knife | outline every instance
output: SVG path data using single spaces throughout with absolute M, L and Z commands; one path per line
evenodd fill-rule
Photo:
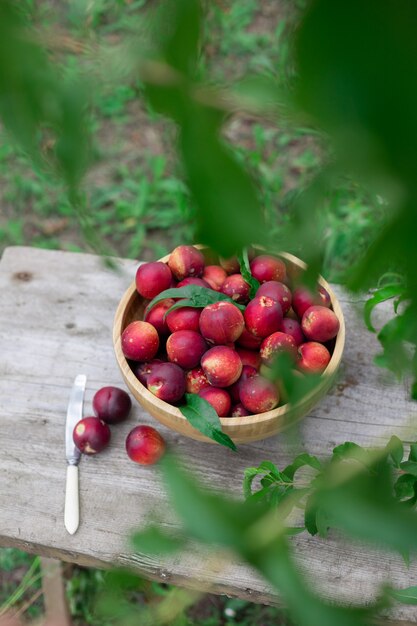
M 81 453 L 75 445 L 73 439 L 73 433 L 75 425 L 82 419 L 83 403 L 85 389 L 87 380 L 85 375 L 78 375 L 75 379 L 71 392 L 67 411 L 65 436 L 66 446 L 66 457 L 68 465 L 67 470 L 66 483 L 64 521 L 66 529 L 70 534 L 74 534 L 78 528 L 79 524 L 79 500 L 78 477 L 78 464 L 80 460 Z

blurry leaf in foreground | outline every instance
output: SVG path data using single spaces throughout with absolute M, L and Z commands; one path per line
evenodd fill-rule
M 252 111 L 257 111 L 261 113 L 276 112 L 288 106 L 288 95 L 274 77 L 263 75 L 247 75 L 231 86 L 230 92 L 236 99 L 239 108 L 248 109 Z
M 264 576 L 280 593 L 291 614 L 300 626 L 360 626 L 368 626 L 370 617 L 376 607 L 371 605 L 364 608 L 348 608 L 331 605 L 309 591 L 299 571 L 291 557 L 285 530 L 278 517 L 261 504 L 256 504 L 238 502 L 204 489 L 184 470 L 180 468 L 173 458 L 166 456 L 161 464 L 165 481 L 172 505 L 181 519 L 185 529 L 190 536 L 212 545 L 219 545 L 233 549 L 250 564 L 258 569 Z
M 235 549 L 240 553 L 245 552 L 245 544 L 244 532 L 251 523 L 262 515 L 262 508 L 247 507 L 244 503 L 223 497 L 206 489 L 192 478 L 189 472 L 181 469 L 175 460 L 166 454 L 161 463 L 165 482 L 172 505 L 182 519 L 185 530 L 197 539 L 210 544 L 224 545 Z
M 402 442 L 397 436 L 393 435 L 390 439 L 386 447 L 387 452 L 388 452 L 396 468 L 399 468 L 404 454 L 404 447 Z
M 149 527 L 134 534 L 131 539 L 134 549 L 142 553 L 150 555 L 158 555 L 169 554 L 182 548 L 185 544 L 185 540 L 183 537 L 175 536 L 171 536 L 160 530 L 154 526 L 149 526 Z
M 143 579 L 139 576 L 132 573 L 126 570 L 113 569 L 105 572 L 105 583 L 106 587 L 115 591 L 119 589 L 120 590 L 137 590 L 143 588 L 144 584 Z
M 152 29 L 153 45 L 158 48 L 164 59 L 170 66 L 185 76 L 192 76 L 196 68 L 199 51 L 199 43 L 201 32 L 201 23 L 202 13 L 200 0 L 177 0 L 173 3 L 161 3 L 154 16 L 154 28 Z
M 181 0 L 175 9 L 171 9 L 169 25 L 158 34 L 159 54 L 163 55 L 168 66 L 180 71 L 171 82 L 167 81 L 160 83 L 145 80 L 146 88 L 145 92 L 155 110 L 172 118 L 179 126 L 180 130 L 178 142 L 184 165 L 188 186 L 197 204 L 196 223 L 196 238 L 211 247 L 226 258 L 252 243 L 264 243 L 266 235 L 263 216 L 257 191 L 253 182 L 221 138 L 221 128 L 224 121 L 224 112 L 216 108 L 215 103 L 209 102 L 196 83 L 192 85 L 189 64 L 195 59 L 200 23 L 190 8 L 193 18 L 189 20 L 188 27 L 184 33 L 184 8 L 200 4 L 195 0 Z
M 279 382 L 281 394 L 289 404 L 295 404 L 303 399 L 307 395 L 315 389 L 322 379 L 320 375 L 316 374 L 302 374 L 294 369 L 294 363 L 290 355 L 286 352 L 282 352 L 276 356 L 270 368 L 265 369 L 264 375 L 271 380 Z
M 375 356 L 375 364 L 385 367 L 389 367 L 396 375 L 399 378 L 408 371 L 413 362 L 411 350 L 406 346 L 406 341 L 413 341 L 413 335 L 417 338 L 417 320 L 414 316 L 412 309 L 410 307 L 401 314 L 394 317 L 384 325 L 377 335 L 380 342 L 383 348 L 383 354 Z
M 291 616 L 298 625 L 303 626 L 363 626 L 369 626 L 371 617 L 374 613 L 376 607 L 371 605 L 366 607 L 345 607 L 329 604 L 315 596 L 305 585 L 303 579 L 293 561 L 286 543 L 275 542 L 266 549 L 255 554 L 251 562 L 279 591 L 290 611 Z
M 412 474 L 404 474 L 399 477 L 394 485 L 394 489 L 396 497 L 400 500 L 404 500 L 406 497 L 411 499 L 415 497 L 417 480 L 417 477 Z
M 387 0 L 382 3 L 378 0 L 339 2 L 331 0 L 318 0 L 310 4 L 297 35 L 296 52 L 298 65 L 297 96 L 302 106 L 315 117 L 326 130 L 331 132 L 343 154 L 342 158 L 359 171 L 364 166 L 370 170 L 375 167 L 415 179 L 417 161 L 415 150 L 417 139 L 417 39 L 415 35 L 417 20 L 417 4 L 408 0 Z
M 344 443 L 337 446 L 333 449 L 332 461 L 335 462 L 340 461 L 344 459 L 350 460 L 350 461 L 354 460 L 362 464 L 367 468 L 373 463 L 373 459 L 369 452 L 364 448 L 353 442 L 348 441 Z
M 44 50 L 36 43 L 32 32 L 27 26 L 11 0 L 3 0 L 0 4 L 0 115 L 6 128 L 10 131 L 22 147 L 38 165 L 52 164 L 70 187 L 77 186 L 89 161 L 89 135 L 85 122 L 87 93 L 79 81 L 63 78 L 51 64 Z M 42 138 L 45 145 L 51 146 L 51 158 L 41 150 Z
M 412 586 L 407 588 L 401 589 L 388 588 L 386 591 L 392 598 L 398 602 L 405 604 L 413 605 L 417 605 L 417 586 Z
M 143 592 L 149 583 L 141 577 L 123 569 L 112 569 L 104 572 L 104 581 L 103 586 L 94 605 L 94 614 L 95 618 L 99 617 L 107 624 L 109 619 L 114 623 L 119 623 L 112 620 L 117 620 L 127 626 L 130 619 L 132 624 L 135 614 L 137 617 L 137 604 L 133 604 L 131 601 L 132 594 L 137 594 Z
M 199 210 L 197 216 L 197 232 L 199 239 L 217 251 L 223 256 L 228 257 L 252 243 L 263 243 L 265 239 L 265 226 L 257 191 L 249 175 L 235 159 L 230 149 L 226 147 L 220 137 L 222 119 L 217 112 L 199 104 L 190 102 L 181 125 L 180 144 L 189 186 L 196 200 Z M 199 158 L 195 157 L 198 152 Z
M 336 154 L 336 167 L 343 171 L 349 171 L 360 177 L 387 201 L 385 224 L 357 264 L 349 273 L 348 284 L 351 289 L 360 290 L 373 285 L 381 274 L 401 268 L 411 283 L 417 264 L 417 251 L 414 234 L 417 226 L 416 206 L 417 157 L 415 147 L 417 139 L 417 39 L 415 35 L 417 20 L 417 4 L 408 0 L 391 0 L 381 3 L 377 0 L 341 2 L 318 0 L 309 4 L 297 34 L 296 49 L 298 72 L 296 93 L 298 104 L 331 136 Z M 401 372 L 411 368 L 417 379 L 417 364 L 407 360 L 402 344 L 405 332 L 397 326 L 402 322 L 396 322 L 384 331 L 380 338 L 384 343 L 384 355 L 377 360 L 379 364 Z M 370 328 L 370 311 L 376 303 L 374 299 L 368 306 L 366 319 Z M 415 313 L 417 294 L 412 291 L 410 295 Z M 416 344 L 417 334 L 415 329 L 407 338 Z
M 356 471 L 353 465 L 345 463 L 336 468 L 332 463 L 323 475 L 320 488 L 316 491 L 314 499 L 316 505 L 328 513 L 332 520 L 332 525 L 359 539 L 365 540 L 403 553 L 417 550 L 417 513 L 405 508 L 392 497 L 393 471 L 392 465 L 388 463 L 386 455 L 381 457 L 381 452 L 376 452 L 372 463 L 366 468 L 361 469 L 361 464 Z

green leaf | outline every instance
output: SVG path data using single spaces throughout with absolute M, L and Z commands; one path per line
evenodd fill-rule
M 415 491 L 415 484 L 417 479 L 414 475 L 408 474 L 404 474 L 399 477 L 394 485 L 394 491 L 396 496 L 399 500 L 403 500 L 405 498 L 410 498 L 414 497 Z
M 305 508 L 304 517 L 304 521 L 306 530 L 313 536 L 317 534 L 318 532 L 317 522 L 317 518 L 318 508 L 316 504 L 313 496 L 310 496 L 307 500 Z
M 269 485 L 262 488 L 255 492 L 254 491 L 250 497 L 251 504 L 252 503 L 256 503 L 261 501 L 270 502 L 271 497 L 272 493 L 271 486 Z
M 330 524 L 329 519 L 327 513 L 320 508 L 318 508 L 316 512 L 316 525 L 319 536 L 323 538 L 327 537 Z
M 159 18 L 156 24 L 159 25 L 159 32 L 156 33 L 161 42 L 162 52 L 168 64 L 185 75 L 191 76 L 194 74 L 198 58 L 202 15 L 201 12 L 201 3 L 197 0 L 176 0 L 176 2 L 166 6 L 161 6 Z M 168 12 L 169 24 L 162 30 L 160 24 L 166 22 Z
M 309 590 L 291 556 L 288 544 L 285 537 L 287 533 L 285 527 L 281 529 L 277 520 L 269 517 L 265 528 L 266 535 L 259 535 L 259 524 L 265 524 L 265 514 L 268 509 L 259 504 L 236 502 L 227 497 L 221 497 L 206 489 L 192 478 L 188 469 L 181 469 L 170 456 L 166 454 L 161 464 L 167 489 L 173 508 L 182 520 L 185 530 L 189 536 L 201 540 L 210 545 L 216 544 L 232 548 L 251 565 L 257 569 L 280 593 L 285 603 L 300 626 L 357 626 L 367 626 L 374 607 L 360 608 L 343 608 L 328 604 Z
M 252 467 L 248 467 L 250 468 L 245 468 L 244 472 L 243 487 L 243 491 L 245 499 L 246 499 L 252 496 L 252 484 L 255 478 L 259 473 L 258 468 Z
M 301 626 L 364 626 L 368 626 L 375 607 L 371 606 L 365 608 L 351 607 L 341 607 L 330 604 L 318 597 L 308 588 L 291 556 L 287 542 L 283 540 L 273 542 L 263 550 L 253 555 L 251 561 L 264 576 L 268 580 L 278 589 L 294 621 Z
M 400 296 L 394 301 L 394 313 L 397 314 L 398 312 L 399 305 L 403 302 L 409 299 L 409 295 L 408 293 Z
M 288 104 L 287 100 L 289 95 L 283 88 L 276 77 L 262 74 L 256 75 L 247 75 L 231 86 L 231 91 L 233 95 L 239 99 L 239 103 L 245 110 L 254 111 L 258 113 L 276 112 Z
M 270 461 L 262 461 L 258 467 L 257 469 L 259 474 L 260 473 L 265 472 L 269 472 L 274 478 L 279 479 L 280 475 L 281 475 L 278 469 L 275 464 L 274 464 Z
M 22 13 L 15 3 L 9 0 L 3 0 L 0 4 L 0 114 L 3 124 L 36 164 L 50 173 L 52 169 L 63 178 L 69 187 L 75 188 L 79 182 L 89 161 L 89 131 L 85 119 L 89 101 L 88 91 L 72 72 L 71 79 L 51 63 L 45 49 L 38 45 L 36 35 L 27 27 Z M 51 147 L 47 159 L 41 145 L 42 138 L 52 138 Z
M 288 478 L 292 480 L 297 470 L 304 466 L 309 466 L 319 471 L 322 469 L 322 465 L 320 461 L 317 457 L 310 455 L 306 453 L 302 453 L 296 457 L 292 463 L 283 470 L 283 472 Z
M 189 307 L 195 308 L 197 307 L 193 307 L 193 301 L 189 299 L 184 298 L 173 304 L 164 314 L 164 321 L 166 317 L 170 312 L 180 308 Z
M 404 342 L 412 340 L 416 344 L 416 316 L 413 308 L 409 307 L 405 311 L 393 318 L 383 326 L 378 334 L 378 338 L 384 350 L 382 356 L 384 360 L 383 366 L 388 367 L 399 377 L 412 366 L 413 360 L 410 352 Z
M 191 425 L 205 435 L 218 443 L 235 451 L 237 449 L 234 443 L 227 434 L 222 432 L 220 420 L 214 408 L 204 399 L 195 394 L 189 394 L 185 394 L 186 404 L 179 407 L 180 411 L 184 415 Z
M 245 248 L 238 256 L 239 265 L 241 274 L 243 278 L 250 286 L 250 298 L 253 299 L 256 295 L 256 293 L 260 286 L 260 282 L 255 278 L 251 274 L 249 261 L 247 249 Z
M 153 555 L 160 555 L 169 554 L 177 551 L 185 545 L 185 539 L 182 537 L 173 537 L 168 535 L 155 526 L 150 526 L 143 530 L 134 534 L 131 539 L 133 547 L 135 550 L 144 554 Z
M 390 439 L 388 443 L 386 448 L 394 463 L 395 467 L 399 468 L 404 454 L 404 450 L 403 445 L 400 439 L 394 435 Z
M 327 469 L 328 473 L 323 476 L 321 488 L 316 490 L 315 495 L 317 506 L 324 509 L 332 520 L 332 526 L 346 532 L 351 536 L 387 547 L 403 553 L 408 550 L 415 551 L 417 547 L 417 516 L 413 510 L 404 507 L 403 503 L 397 501 L 392 497 L 393 469 L 386 459 L 376 456 L 373 464 L 368 468 L 360 469 L 352 474 L 352 467 L 344 478 L 340 473 L 340 466 L 336 474 L 337 480 L 333 479 L 335 467 L 330 464 Z
M 288 494 L 291 493 L 292 487 L 283 487 L 275 483 L 275 485 L 269 488 L 267 493 L 268 497 L 268 500 L 272 506 L 276 507 L 280 506 L 279 512 L 282 518 L 286 517 L 287 513 L 284 514 L 284 507 L 279 505 L 283 505 L 284 501 L 288 499 Z M 291 510 L 293 507 L 291 505 Z
M 284 389 L 288 403 L 294 404 L 314 389 L 320 382 L 322 376 L 315 374 L 310 374 L 303 376 L 299 376 L 294 370 L 294 361 L 288 353 L 284 352 L 274 358 L 272 365 L 266 369 L 264 375 L 271 380 L 276 381 L 280 381 Z
M 279 471 L 277 467 L 270 461 L 264 461 L 256 468 L 253 467 L 245 469 L 244 475 L 243 486 L 244 494 L 246 498 L 257 496 L 257 499 L 274 492 L 275 496 L 271 496 L 272 500 L 275 499 L 281 500 L 281 496 L 277 496 L 275 491 L 271 490 L 271 486 L 279 485 L 283 483 L 290 483 L 292 480 Z M 261 484 L 263 489 L 253 494 L 252 489 L 253 479 L 262 474 Z M 281 490 L 283 495 L 284 492 Z
M 400 468 L 406 472 L 413 475 L 413 476 L 417 477 L 417 462 L 413 461 L 405 461 L 400 464 Z
M 388 591 L 391 596 L 397 601 L 404 604 L 417 605 L 417 586 L 411 586 L 411 587 L 400 589 L 389 588 Z
M 210 545 L 215 544 L 227 546 L 244 555 L 249 548 L 246 533 L 253 523 L 261 519 L 266 510 L 265 506 L 235 500 L 229 495 L 219 495 L 196 480 L 190 471 L 189 467 L 181 467 L 177 461 L 170 455 L 165 455 L 161 463 L 164 480 L 173 508 L 182 520 L 186 534 Z
M 229 147 L 220 139 L 223 116 L 212 108 L 189 102 L 185 117 L 182 121 L 182 131 L 180 137 L 180 144 L 189 186 L 199 208 L 197 215 L 198 239 L 207 244 L 226 258 L 231 256 L 244 247 L 256 242 L 265 241 L 265 222 L 254 181 L 238 162 Z M 200 158 L 194 158 L 197 151 Z
M 410 558 L 410 551 L 408 550 L 399 550 L 399 552 L 407 568 L 411 567 L 410 566 L 411 559 Z
M 184 306 L 198 308 L 203 308 L 207 305 L 222 301 L 226 301 L 231 303 L 241 310 L 244 310 L 244 306 L 237 303 L 226 295 L 208 288 L 198 285 L 188 285 L 178 288 L 170 288 L 162 292 L 152 299 L 147 306 L 146 311 L 149 312 L 156 304 L 168 298 L 181 299 L 181 302 L 176 303 L 175 309 Z M 167 313 L 174 308 L 171 307 Z M 184 298 L 186 303 L 184 305 Z
M 417 462 L 417 443 L 416 445 L 415 443 L 410 445 L 410 450 L 408 460 Z
M 401 284 L 397 283 L 388 285 L 380 289 L 373 293 L 372 297 L 365 303 L 364 310 L 364 320 L 367 327 L 371 332 L 376 332 L 372 324 L 371 320 L 371 316 L 374 308 L 379 304 L 385 301 L 394 297 L 402 295 L 404 292 L 404 285 L 400 283 Z
M 368 451 L 354 442 L 347 442 L 335 447 L 333 450 L 333 454 L 332 461 L 339 461 L 345 459 L 353 459 L 359 462 L 368 467 L 372 460 L 372 459 Z
M 105 572 L 105 584 L 107 589 L 114 591 L 121 591 L 125 590 L 136 591 L 144 586 L 144 582 L 142 578 L 126 570 L 118 569 L 112 569 Z

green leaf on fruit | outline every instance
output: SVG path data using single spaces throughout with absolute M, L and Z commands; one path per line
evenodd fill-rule
M 240 271 L 243 278 L 250 286 L 250 298 L 252 299 L 255 297 L 256 293 L 260 286 L 260 284 L 258 280 L 251 275 L 249 260 L 248 255 L 246 247 L 238 256 L 238 259 L 240 267 Z
M 147 314 L 156 304 L 168 298 L 181 299 L 181 301 L 176 303 L 166 311 L 165 316 L 171 311 L 178 308 L 184 307 L 203 308 L 208 305 L 223 301 L 229 302 L 233 304 L 241 310 L 245 310 L 245 307 L 237 303 L 229 297 L 224 294 L 220 293 L 208 288 L 198 285 L 185 285 L 187 286 L 176 288 L 170 288 L 162 292 L 150 301 L 146 309 Z
M 191 425 L 205 435 L 218 443 L 236 451 L 236 446 L 229 436 L 222 431 L 220 420 L 214 408 L 203 398 L 195 394 L 189 394 L 185 394 L 186 404 L 179 407 L 180 411 L 184 415 Z
M 282 387 L 285 392 L 287 402 L 291 404 L 295 404 L 314 389 L 319 383 L 322 375 L 310 373 L 301 376 L 298 372 L 294 370 L 294 363 L 291 357 L 288 353 L 284 352 L 275 356 L 271 365 L 265 368 L 264 376 L 273 381 L 280 381 Z

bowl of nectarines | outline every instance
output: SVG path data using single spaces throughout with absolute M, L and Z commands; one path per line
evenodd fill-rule
M 339 303 L 329 284 L 320 276 L 313 292 L 302 285 L 302 277 L 306 264 L 288 252 L 272 255 L 254 247 L 249 258 L 218 259 L 206 246 L 179 246 L 170 254 L 155 262 L 140 264 L 135 279 L 122 297 L 115 316 L 113 335 L 116 358 L 127 386 L 143 408 L 164 425 L 193 439 L 212 442 L 189 422 L 181 410 L 182 403 L 194 393 L 211 405 L 219 417 L 222 429 L 235 443 L 244 443 L 272 436 L 306 415 L 329 390 L 341 361 L 345 338 L 344 317 Z M 276 356 L 284 352 L 289 356 L 295 375 L 303 378 L 315 373 L 315 385 L 293 403 L 288 401 L 282 382 L 267 375 Z

